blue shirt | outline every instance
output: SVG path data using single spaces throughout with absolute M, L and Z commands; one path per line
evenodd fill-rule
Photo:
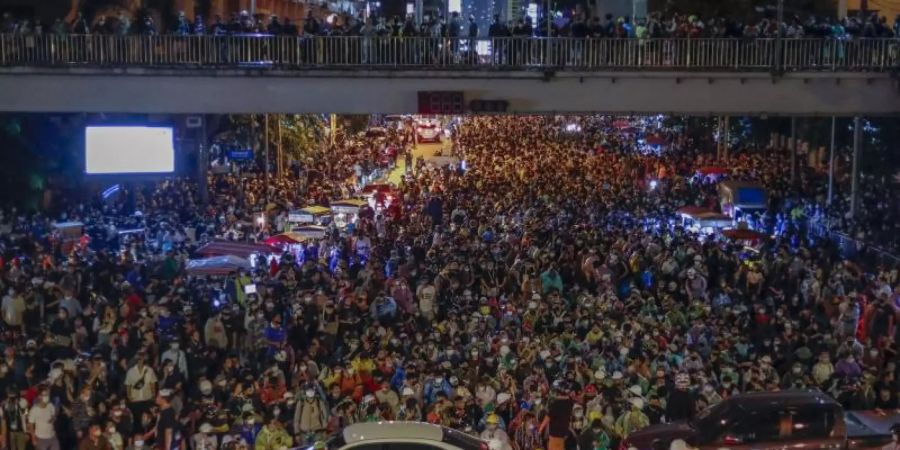
M 283 344 L 286 338 L 286 333 L 283 327 L 275 328 L 271 324 L 266 327 L 264 332 L 264 336 L 269 344 L 268 350 L 270 354 L 277 350 L 278 345 Z
M 396 302 L 393 298 L 389 297 L 385 297 L 382 302 L 373 302 L 372 307 L 372 311 L 376 319 L 385 318 L 392 318 L 396 316 L 397 312 L 397 306 Z

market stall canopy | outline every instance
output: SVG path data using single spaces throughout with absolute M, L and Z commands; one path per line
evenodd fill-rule
M 301 209 L 301 211 L 309 214 L 316 215 L 322 215 L 330 213 L 330 209 L 326 207 L 318 205 L 312 205 L 314 206 L 309 206 Z
M 215 276 L 228 275 L 239 270 L 244 270 L 249 271 L 252 267 L 250 261 L 246 259 L 232 255 L 223 255 L 200 259 L 189 260 L 186 266 L 186 271 L 189 275 L 200 276 Z
M 207 244 L 197 250 L 198 254 L 209 256 L 219 256 L 228 255 L 237 256 L 243 258 L 248 258 L 253 254 L 257 253 L 266 254 L 270 254 L 281 253 L 278 249 L 270 245 L 246 242 L 238 242 L 219 240 Z
M 301 239 L 319 239 L 324 238 L 327 232 L 327 228 L 322 226 L 314 225 L 305 225 L 292 228 L 291 235 L 293 236 L 297 236 Z
M 317 217 L 325 216 L 331 214 L 331 209 L 323 206 L 314 205 L 297 210 L 288 212 L 288 221 L 294 223 L 310 223 L 315 222 Z
M 335 201 L 331 203 L 331 210 L 336 213 L 349 213 L 356 214 L 362 206 L 367 205 L 367 201 L 359 199 L 345 199 L 341 200 Z

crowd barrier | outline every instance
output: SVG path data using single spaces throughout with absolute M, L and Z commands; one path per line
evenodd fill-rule
M 888 71 L 900 68 L 900 39 L 721 39 L 589 39 L 567 38 L 486 38 L 470 39 L 401 37 L 305 37 L 258 35 L 211 36 L 207 35 L 128 35 L 0 35 L 0 66 L 70 66 L 192 68 L 271 68 L 284 69 L 351 68 L 412 69 L 625 70 L 840 71 Z

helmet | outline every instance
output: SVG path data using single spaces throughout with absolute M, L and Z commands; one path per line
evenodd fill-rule
M 491 414 L 487 416 L 486 423 L 488 424 L 499 424 L 499 416 L 496 414 Z

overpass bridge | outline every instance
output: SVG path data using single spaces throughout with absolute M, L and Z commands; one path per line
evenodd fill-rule
M 635 114 L 850 116 L 900 114 L 900 39 L 646 39 L 499 38 L 489 39 L 245 36 L 196 36 L 0 35 L 0 111 L 20 112 L 225 113 L 412 113 L 419 110 L 419 93 L 445 91 L 462 93 L 466 103 L 478 100 L 502 100 L 510 113 L 574 113 L 591 112 Z

